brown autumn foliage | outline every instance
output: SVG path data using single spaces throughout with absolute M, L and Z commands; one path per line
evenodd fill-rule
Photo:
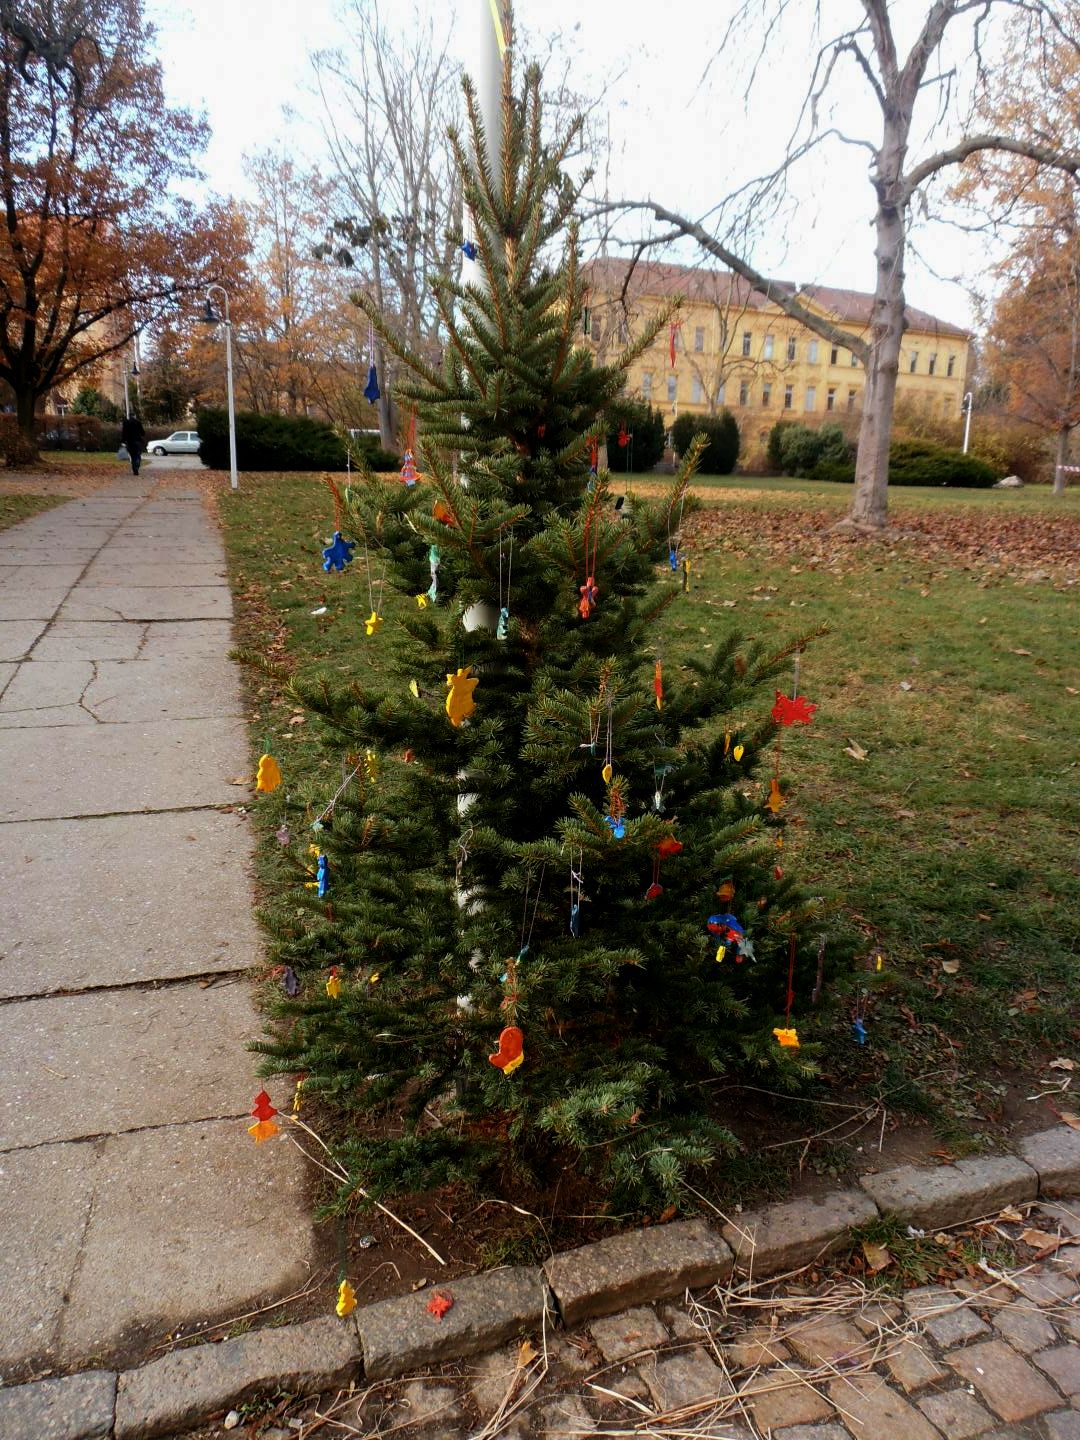
M 172 182 L 198 177 L 194 157 L 206 142 L 206 127 L 185 111 L 167 107 L 140 0 L 29 0 L 0 10 L 0 384 L 16 411 L 19 439 L 8 451 L 9 466 L 36 459 L 33 417 L 49 392 L 90 371 L 103 357 L 128 345 L 134 335 L 219 274 L 219 255 L 234 253 L 235 218 L 226 206 L 199 206 L 170 194 Z

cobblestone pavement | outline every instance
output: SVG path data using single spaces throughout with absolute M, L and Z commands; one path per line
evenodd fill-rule
M 530 1440 L 598 1435 L 746 1440 L 1080 1440 L 1080 1202 L 1040 1205 L 1022 1223 L 1065 1241 L 1034 1263 L 879 1299 L 860 1282 L 841 1278 L 722 1288 L 683 1303 L 638 1306 L 572 1331 L 550 1333 L 477 1360 L 300 1406 L 285 1402 L 259 1418 L 243 1415 L 230 1433 L 268 1440 L 306 1440 L 307 1435 L 389 1436 L 439 1440 Z M 220 1425 L 202 1435 L 225 1434 Z

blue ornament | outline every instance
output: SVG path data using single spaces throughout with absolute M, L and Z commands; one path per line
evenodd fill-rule
M 470 240 L 466 240 L 461 246 L 462 253 L 471 261 L 475 261 L 477 257 L 477 249 L 474 243 Z
M 679 566 L 679 559 L 677 549 L 672 546 L 669 550 L 669 564 L 672 572 L 677 573 Z
M 322 567 L 328 574 L 332 569 L 340 573 L 352 559 L 352 552 L 357 542 L 344 540 L 340 532 L 335 532 L 331 545 L 323 549 L 323 563 Z
M 605 821 L 612 830 L 615 839 L 622 839 L 625 835 L 625 821 L 622 816 L 617 820 L 608 815 L 604 817 Z
M 508 632 L 509 612 L 508 607 L 504 606 L 500 610 L 499 618 L 497 623 L 496 632 L 496 638 L 503 640 L 507 640 Z
M 710 933 L 717 935 L 725 935 L 734 939 L 745 935 L 744 928 L 733 914 L 726 913 L 709 916 L 707 922 L 707 927 Z
M 375 365 L 371 364 L 369 368 L 367 383 L 364 389 L 363 394 L 368 401 L 373 404 L 381 398 L 381 391 L 379 386 L 377 372 Z
M 328 865 L 328 857 L 324 854 L 320 853 L 317 860 L 316 879 L 316 887 L 319 898 L 323 898 L 327 895 L 329 886 Z
M 569 925 L 571 935 L 575 938 L 579 938 L 580 934 L 580 904 L 576 903 L 571 906 Z
M 867 1040 L 867 1032 L 862 1018 L 856 1018 L 853 1023 L 852 1029 L 858 1044 L 864 1046 Z

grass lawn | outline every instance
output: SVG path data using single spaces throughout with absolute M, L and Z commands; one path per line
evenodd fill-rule
M 899 489 L 891 499 L 895 523 L 913 535 L 887 544 L 858 542 L 828 532 L 851 492 L 847 487 L 798 481 L 705 477 L 696 488 L 704 505 L 687 527 L 692 589 L 667 611 L 657 647 L 668 670 L 683 656 L 709 648 L 730 629 L 778 641 L 825 624 L 830 630 L 803 655 L 801 690 L 820 706 L 812 727 L 785 732 L 783 770 L 791 795 L 786 863 L 843 901 L 840 924 L 858 933 L 866 968 L 835 980 L 828 1003 L 806 1029 L 825 1042 L 826 1077 L 846 1096 L 883 1098 L 889 1112 L 932 1115 L 940 1143 L 956 1153 L 992 1135 L 1001 1123 L 1052 1122 L 1051 1104 L 1025 1100 L 1060 1073 L 1039 1068 L 1056 1055 L 1077 1057 L 1077 1000 L 1080 995 L 1080 770 L 1076 743 L 1080 682 L 1076 624 L 1080 505 L 1077 494 Z M 219 493 L 242 643 L 307 672 L 326 667 L 378 684 L 379 646 L 363 639 L 361 620 L 370 608 L 362 558 L 341 576 L 322 573 L 319 552 L 333 528 L 331 496 L 315 476 L 244 476 L 239 493 Z M 253 681 L 252 746 L 269 739 L 291 775 L 323 773 L 328 791 L 336 773 L 307 739 L 308 726 L 268 681 Z M 264 839 L 261 875 L 272 881 L 280 806 L 263 801 L 255 808 Z M 850 1029 L 856 999 L 864 991 L 868 1046 L 856 1046 Z M 822 1141 L 823 1167 L 842 1168 L 851 1155 Z M 400 598 L 389 596 L 383 609 L 389 633 Z
M 0 494 L 0 531 L 19 522 L 65 501 L 67 497 L 20 494 Z

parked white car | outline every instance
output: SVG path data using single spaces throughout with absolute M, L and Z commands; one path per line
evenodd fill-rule
M 151 454 L 159 456 L 170 454 L 196 454 L 200 444 L 200 437 L 197 432 L 189 431 L 178 431 L 163 439 L 152 441 L 149 446 Z

